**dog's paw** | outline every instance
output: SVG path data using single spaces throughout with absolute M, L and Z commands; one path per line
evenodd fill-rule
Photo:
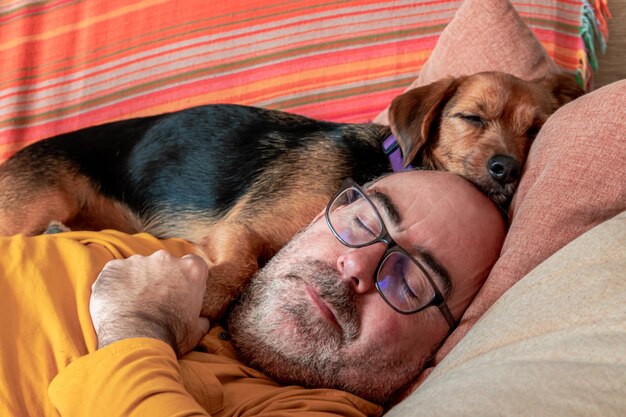
M 47 228 L 43 234 L 53 234 L 67 232 L 71 231 L 72 230 L 60 222 L 56 221 L 52 221 L 48 224 Z

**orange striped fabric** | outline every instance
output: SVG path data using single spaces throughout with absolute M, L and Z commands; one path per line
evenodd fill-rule
M 358 122 L 371 120 L 399 93 L 415 79 L 446 24 L 454 15 L 461 1 L 362 0 L 358 1 L 320 0 L 291 1 L 287 0 L 105 0 L 5 0 L 0 8 L 0 162 L 25 145 L 49 136 L 104 122 L 171 111 L 207 103 L 241 103 L 285 110 L 327 120 Z M 581 72 L 586 79 L 590 77 L 580 31 L 584 0 L 528 0 L 512 2 L 553 58 L 564 69 Z

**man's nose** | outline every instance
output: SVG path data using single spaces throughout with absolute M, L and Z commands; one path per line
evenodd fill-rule
M 342 279 L 349 283 L 352 287 L 354 292 L 358 294 L 366 293 L 374 286 L 376 270 L 379 263 L 386 249 L 386 245 L 382 242 L 361 248 L 349 248 L 337 258 L 337 267 Z

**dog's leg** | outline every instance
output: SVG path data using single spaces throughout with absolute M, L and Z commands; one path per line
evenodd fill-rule
M 0 236 L 8 236 L 17 234 L 34 235 L 44 233 L 52 222 L 59 222 L 74 230 L 98 230 L 109 228 L 131 233 L 139 230 L 138 222 L 125 205 L 103 195 L 87 176 L 77 173 L 78 168 L 69 161 L 43 157 L 40 161 L 26 152 L 8 160 L 0 166 Z
M 202 314 L 214 320 L 218 320 L 223 316 L 231 302 L 239 296 L 244 286 L 251 277 L 259 268 L 259 260 L 269 257 L 267 245 L 265 241 L 244 224 L 234 221 L 217 222 L 210 230 L 209 234 L 199 245 L 209 263 L 209 274 L 203 307 Z
M 59 188 L 49 187 L 42 189 L 34 189 L 10 178 L 0 176 L 0 235 L 9 236 L 17 234 L 32 235 L 43 233 L 52 221 L 58 221 L 64 223 L 73 218 L 78 212 L 80 208 L 76 199 Z

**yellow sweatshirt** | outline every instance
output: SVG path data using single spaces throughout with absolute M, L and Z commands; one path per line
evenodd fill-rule
M 76 232 L 27 238 L 20 236 L 0 239 L 0 416 L 152 416 L 285 416 L 319 417 L 334 415 L 349 417 L 380 416 L 383 408 L 338 390 L 304 388 L 295 386 L 281 387 L 261 373 L 239 362 L 224 330 L 219 327 L 212 328 L 194 351 L 177 360 L 172 349 L 164 342 L 147 338 L 130 339 L 118 342 L 96 351 L 96 339 L 88 311 L 91 284 L 107 261 L 136 254 L 147 255 L 164 248 L 178 257 L 195 251 L 191 244 L 175 239 L 160 241 L 146 234 L 130 235 L 112 231 L 99 232 Z

